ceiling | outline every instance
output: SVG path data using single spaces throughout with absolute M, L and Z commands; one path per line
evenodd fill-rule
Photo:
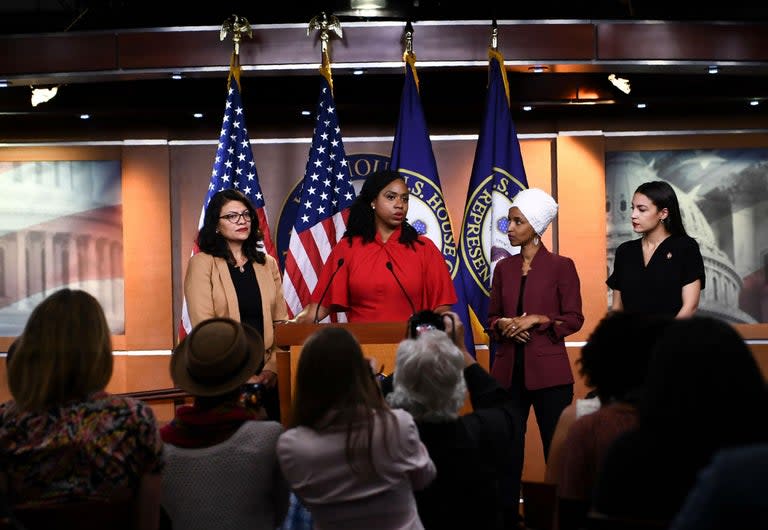
M 510 68 L 509 77 L 514 112 L 520 132 L 548 130 L 572 119 L 581 123 L 618 119 L 671 120 L 702 117 L 764 120 L 768 112 L 768 61 L 755 63 L 714 77 L 706 72 L 706 65 L 662 66 L 639 61 L 616 73 L 631 80 L 632 97 L 623 96 L 609 83 L 606 70 L 585 62 L 535 75 L 523 68 Z M 0 87 L 0 127 L 6 137 L 19 139 L 87 135 L 96 130 L 120 136 L 163 134 L 169 137 L 211 137 L 221 123 L 225 77 L 221 72 L 200 72 L 176 81 L 164 76 L 116 75 L 98 80 L 70 77 L 53 100 L 31 108 L 29 86 Z M 190 7 L 190 2 L 134 0 L 0 0 L 0 35 L 10 35 L 189 26 L 218 26 L 233 13 L 247 17 L 251 24 L 306 23 L 321 11 L 340 13 L 349 8 L 349 2 L 215 2 L 203 7 Z M 574 20 L 746 21 L 750 23 L 768 21 L 768 2 L 759 7 L 735 0 L 706 7 L 700 3 L 653 0 L 537 0 L 532 2 L 484 1 L 465 2 L 432 0 L 389 1 L 383 20 L 517 20 L 521 21 Z M 249 114 L 251 130 L 257 122 L 262 136 L 294 125 L 299 132 L 311 127 L 311 117 L 301 117 L 301 110 L 313 110 L 317 96 L 316 72 L 287 75 L 277 72 L 259 75 L 245 71 L 242 91 Z M 484 67 L 420 69 L 422 100 L 432 134 L 459 129 L 476 130 L 481 118 L 487 73 Z M 402 85 L 402 71 L 384 71 L 371 75 L 354 76 L 351 72 L 334 71 L 335 94 L 344 131 L 376 123 L 384 130 L 394 131 Z M 581 88 L 609 95 L 616 105 L 574 105 L 570 95 Z M 341 22 L 380 18 L 340 15 Z M 87 123 L 78 119 L 83 112 L 93 116 Z M 643 110 L 635 106 L 640 99 L 649 105 Z M 755 108 L 748 104 L 753 98 L 763 103 Z M 524 104 L 534 107 L 529 113 L 523 110 Z M 202 113 L 204 118 L 194 119 L 194 112 Z

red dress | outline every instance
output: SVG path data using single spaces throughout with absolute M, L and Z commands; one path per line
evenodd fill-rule
M 310 301 L 329 308 L 332 312 L 345 311 L 349 322 L 381 322 L 406 321 L 413 312 L 456 303 L 457 299 L 454 287 L 444 258 L 433 242 L 427 237 L 419 236 L 419 242 L 414 243 L 412 248 L 398 242 L 401 231 L 399 227 L 384 243 L 377 232 L 374 242 L 364 243 L 360 237 L 354 237 L 351 245 L 346 237 L 336 244 L 323 269 Z M 409 296 L 407 297 L 398 284 L 398 279 Z M 333 280 L 327 292 L 323 295 L 333 275 Z M 387 266 L 388 261 L 393 266 L 391 271 Z M 340 259 L 344 260 L 342 266 L 338 265 Z

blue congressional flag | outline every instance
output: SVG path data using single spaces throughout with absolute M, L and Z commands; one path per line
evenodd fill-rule
M 421 103 L 415 64 L 415 57 L 411 54 L 407 54 L 405 79 L 401 100 L 400 112 L 391 155 L 390 167 L 400 173 L 404 178 L 411 194 L 408 216 L 408 221 L 420 234 L 428 236 L 442 252 L 452 278 L 456 275 L 458 261 L 457 250 L 452 230 L 451 222 L 443 196 L 436 163 Z
M 291 231 L 285 262 L 283 286 L 289 313 L 293 317 L 308 304 L 321 270 L 335 244 L 341 239 L 345 231 L 350 207 L 356 196 L 345 151 L 333 96 L 329 70 L 323 72 L 312 143 L 310 148 L 295 221 Z
M 472 328 L 482 337 L 482 324 L 486 323 L 493 269 L 496 263 L 502 258 L 519 252 L 519 248 L 511 246 L 506 234 L 508 210 L 515 195 L 528 185 L 516 130 L 513 122 L 509 105 L 509 92 L 503 57 L 499 52 L 489 49 L 489 80 L 485 110 L 469 184 L 460 240 L 460 264 L 455 283 L 461 282 L 463 289 L 457 288 L 459 303 L 468 307 L 474 315 Z
M 263 234 L 264 250 L 277 260 L 276 251 L 270 233 L 263 194 L 261 189 L 248 133 L 240 90 L 240 66 L 232 66 L 229 75 L 226 101 L 221 131 L 207 192 L 202 206 L 198 224 L 198 231 L 203 225 L 206 208 L 214 194 L 222 190 L 234 188 L 245 194 L 251 201 L 257 214 L 259 226 Z M 192 328 L 188 313 L 185 299 L 184 298 L 179 334 L 181 340 Z M 196 240 L 191 254 L 196 254 L 199 250 Z

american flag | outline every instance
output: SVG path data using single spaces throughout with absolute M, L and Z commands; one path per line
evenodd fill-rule
M 321 87 L 316 116 L 316 122 L 302 186 L 296 220 L 292 228 L 285 263 L 283 287 L 289 313 L 293 317 L 307 305 L 321 270 L 335 244 L 341 239 L 345 231 L 349 209 L 356 195 L 351 179 L 351 173 L 346 157 L 329 77 L 324 74 L 321 81 Z
M 198 225 L 198 230 L 202 227 L 206 208 L 214 194 L 225 189 L 234 188 L 245 194 L 251 201 L 257 213 L 259 225 L 264 235 L 263 243 L 266 252 L 277 259 L 276 250 L 271 238 L 263 195 L 260 185 L 246 124 L 239 83 L 240 71 L 239 66 L 233 66 L 228 77 L 228 91 L 220 136 L 207 193 L 202 207 Z M 186 300 L 184 299 L 179 334 L 181 340 L 192 328 L 187 309 Z M 199 249 L 195 241 L 192 252 L 193 256 Z

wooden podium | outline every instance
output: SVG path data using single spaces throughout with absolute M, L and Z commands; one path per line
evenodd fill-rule
M 394 370 L 396 350 L 397 346 L 406 336 L 406 322 L 374 322 L 368 323 L 298 324 L 294 323 L 277 324 L 274 329 L 278 371 L 278 379 L 281 419 L 283 424 L 287 425 L 289 420 L 293 393 L 292 387 L 295 380 L 297 366 L 303 344 L 312 333 L 325 327 L 344 327 L 359 341 L 366 357 L 373 358 L 379 366 L 384 365 L 383 372 L 389 374 Z M 317 374 L 319 378 L 325 374 Z
M 406 322 L 371 322 L 366 323 L 297 324 L 293 323 L 276 324 L 274 329 L 277 360 L 281 420 L 284 425 L 289 424 L 293 391 L 293 387 L 299 358 L 304 341 L 314 332 L 325 327 L 345 327 L 361 344 L 364 355 L 375 360 L 378 366 L 383 366 L 382 372 L 388 374 L 394 371 L 397 345 L 406 337 L 407 326 Z M 477 355 L 478 363 L 488 370 L 489 361 L 488 350 L 478 350 Z M 322 373 L 317 377 L 323 377 Z

